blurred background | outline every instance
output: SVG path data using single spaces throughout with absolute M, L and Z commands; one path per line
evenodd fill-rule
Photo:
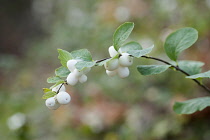
M 110 78 L 106 75 L 103 67 L 95 67 L 88 75 L 88 82 L 72 87 L 67 87 L 67 91 L 71 95 L 72 99 L 71 103 L 61 107 L 55 111 L 49 110 L 45 105 L 45 100 L 41 99 L 43 94 L 42 88 L 52 86 L 46 83 L 47 78 L 54 75 L 54 70 L 61 65 L 58 59 L 57 47 L 69 51 L 85 48 L 89 50 L 93 55 L 93 59 L 97 60 L 108 56 L 108 47 L 112 45 L 112 36 L 116 28 L 121 24 L 127 21 L 135 22 L 135 28 L 128 41 L 133 40 L 138 41 L 145 49 L 155 43 L 155 48 L 150 55 L 168 60 L 163 48 L 164 41 L 168 34 L 177 29 L 183 27 L 191 27 L 196 28 L 199 32 L 199 38 L 195 45 L 180 55 L 179 59 L 202 61 L 206 63 L 203 68 L 203 72 L 210 69 L 210 0 L 193 0 L 189 1 L 183 0 L 16 0 L 14 1 L 2 0 L 0 7 L 0 120 L 0 140 L 121 140 L 210 140 L 210 107 L 204 110 L 190 115 L 178 115 L 173 112 L 172 107 L 175 101 L 182 101 L 196 97 L 209 95 L 191 80 L 185 79 L 181 73 L 170 70 L 160 75 L 148 76 L 143 76 L 138 73 L 136 69 L 136 65 L 143 64 L 162 64 L 151 60 L 147 60 L 143 58 L 135 59 L 135 64 L 130 68 L 131 72 L 130 76 L 124 80 L 117 77 Z M 210 88 L 210 82 L 207 80 L 205 83 Z

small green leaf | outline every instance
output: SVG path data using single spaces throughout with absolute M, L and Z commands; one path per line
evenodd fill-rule
M 154 45 L 150 47 L 145 49 L 139 50 L 133 50 L 126 52 L 132 55 L 133 56 L 138 58 L 142 56 L 150 53 L 154 47 Z
M 87 62 L 89 61 L 80 61 L 76 63 L 75 67 L 79 70 L 81 70 L 86 67 L 93 67 L 94 66 L 96 62 L 94 61 L 89 62 L 91 61 Z
M 164 48 L 166 53 L 170 59 L 176 61 L 179 53 L 193 45 L 196 41 L 198 37 L 198 31 L 193 28 L 188 27 L 177 30 L 168 36 L 164 45 Z
M 127 22 L 123 24 L 118 27 L 115 32 L 113 36 L 113 41 L 114 47 L 117 51 L 118 50 L 127 38 L 128 38 L 134 27 L 134 23 L 130 22 Z
M 76 50 L 71 52 L 71 54 L 73 58 L 73 59 L 77 59 L 87 61 L 92 61 L 92 57 L 90 52 L 86 49 L 79 49 L 81 50 Z
M 158 74 L 163 72 L 167 70 L 170 66 L 171 65 L 139 65 L 138 67 L 137 65 L 137 70 L 143 75 L 147 75 Z
M 63 80 L 59 80 L 61 81 L 55 82 L 57 83 L 49 88 L 51 89 L 59 85 L 60 84 L 64 83 L 66 81 Z
M 46 93 L 50 91 L 51 91 L 51 89 L 45 88 L 43 88 L 43 92 Z
M 55 72 L 56 76 L 63 77 L 67 77 L 70 73 L 70 72 L 66 67 L 62 66 L 58 68 L 55 70 Z
M 180 68 L 186 72 L 191 75 L 197 74 L 201 72 L 201 67 L 205 64 L 203 62 L 195 61 L 189 61 L 185 60 L 183 61 L 179 61 L 178 63 Z
M 46 93 L 42 96 L 42 99 L 47 99 L 51 97 L 53 97 L 57 94 L 55 92 L 51 91 L 50 91 Z
M 210 69 L 209 71 L 202 73 L 200 73 L 195 75 L 187 76 L 186 78 L 194 79 L 201 78 L 210 78 Z
M 67 67 L 67 61 L 72 59 L 72 58 L 71 54 L 67 51 L 60 49 L 58 49 L 59 56 L 58 57 L 58 58 L 63 66 L 66 67 Z
M 57 83 L 58 81 L 62 81 L 62 79 L 61 78 L 57 76 L 52 76 L 54 77 L 50 77 L 47 79 L 47 83 Z
M 176 102 L 173 107 L 173 110 L 178 114 L 191 114 L 197 111 L 201 111 L 202 110 L 208 106 L 210 106 L 210 97 L 200 97 L 202 98 L 198 98 L 189 100 L 182 102 Z
M 126 52 L 131 51 L 142 50 L 142 46 L 137 42 L 132 42 L 134 41 L 130 42 L 129 42 L 124 45 L 121 47 L 120 48 L 121 52 L 124 53 L 128 53 Z

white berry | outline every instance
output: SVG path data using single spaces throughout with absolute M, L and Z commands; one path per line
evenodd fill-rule
M 62 91 L 63 92 L 59 92 L 56 97 L 58 102 L 59 103 L 64 105 L 69 103 L 71 99 L 70 95 L 66 92 Z
M 106 70 L 112 71 L 118 68 L 119 64 L 118 60 L 119 61 L 118 59 L 114 59 L 112 60 L 111 60 L 105 63 L 104 66 Z
M 67 66 L 70 71 L 73 72 L 75 69 L 75 65 L 78 61 L 74 59 L 71 60 L 70 59 L 67 63 Z
M 130 73 L 128 67 L 119 67 L 117 71 L 118 71 L 118 73 L 119 77 L 124 78 L 130 75 L 128 74 Z
M 80 71 L 76 69 L 71 73 L 75 73 L 73 74 L 78 78 L 82 76 L 83 75 L 83 71 Z
M 70 73 L 67 78 L 68 79 L 66 79 L 68 84 L 73 86 L 77 84 L 78 80 L 78 78 L 76 77 L 74 73 Z
M 115 50 L 114 46 L 110 46 L 108 50 L 111 57 L 113 57 L 117 55 L 119 53 Z
M 65 86 L 61 84 L 60 84 L 53 88 L 52 88 L 52 91 L 57 92 L 58 90 L 60 91 L 65 91 Z M 61 85 L 62 85 L 62 86 Z M 60 88 L 61 87 L 61 88 Z M 60 90 L 59 90 L 60 89 Z
M 50 107 L 47 108 L 54 110 L 55 110 L 59 108 L 60 106 L 60 105 L 57 101 L 54 106 Z
M 46 106 L 50 109 L 55 110 L 59 108 L 60 106 L 60 104 L 56 101 L 54 97 L 52 97 L 48 98 L 45 102 Z
M 116 70 L 112 71 L 106 70 L 107 75 L 111 77 L 115 76 L 117 73 L 117 71 Z
M 87 77 L 84 73 L 80 78 L 79 76 L 79 82 L 82 83 L 86 82 L 87 81 Z
M 132 57 L 127 53 L 122 53 L 122 57 L 121 55 L 119 59 L 119 64 L 124 67 L 127 67 L 132 65 L 133 63 L 133 57 Z
M 50 107 L 54 106 L 56 101 L 55 101 L 54 97 L 52 97 L 48 98 L 45 102 L 46 106 L 50 106 Z

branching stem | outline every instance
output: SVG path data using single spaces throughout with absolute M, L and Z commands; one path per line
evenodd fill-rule
M 164 63 L 171 66 L 171 67 L 177 69 L 175 70 L 179 71 L 187 76 L 190 76 L 190 74 L 189 74 L 185 71 L 180 68 L 178 67 L 180 66 L 176 66 L 164 60 L 157 58 L 149 56 L 144 56 L 146 55 L 140 57 L 143 57 L 141 58 L 151 59 Z M 192 80 L 205 90 L 209 93 L 210 93 L 210 89 L 197 80 L 196 79 L 192 79 Z M 108 58 L 101 59 L 96 61 L 96 63 L 99 63 L 111 58 L 112 57 L 108 57 Z M 62 83 L 58 90 L 57 95 L 63 85 L 68 83 L 66 82 L 66 80 L 64 83 Z
M 169 65 L 174 68 L 178 71 L 179 71 L 187 76 L 190 76 L 190 74 L 189 74 L 183 70 L 179 68 L 179 67 L 172 64 L 164 60 L 158 58 L 147 56 L 140 56 L 147 59 L 152 59 L 158 61 L 159 61 L 168 65 Z M 197 80 L 195 79 L 191 79 L 195 82 L 201 87 L 205 90 L 210 93 L 210 89 L 201 83 Z

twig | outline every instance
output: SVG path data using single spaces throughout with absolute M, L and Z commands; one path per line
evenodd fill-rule
M 179 71 L 187 76 L 190 76 L 190 74 L 189 74 L 183 70 L 181 69 L 177 66 L 173 65 L 170 63 L 164 60 L 158 58 L 146 56 L 140 56 L 147 59 L 152 59 L 158 61 L 159 61 L 168 65 L 169 65 L 174 68 L 178 71 Z M 210 93 L 210 89 L 201 83 L 197 80 L 195 79 L 191 79 L 195 82 L 201 87 L 205 90 Z

